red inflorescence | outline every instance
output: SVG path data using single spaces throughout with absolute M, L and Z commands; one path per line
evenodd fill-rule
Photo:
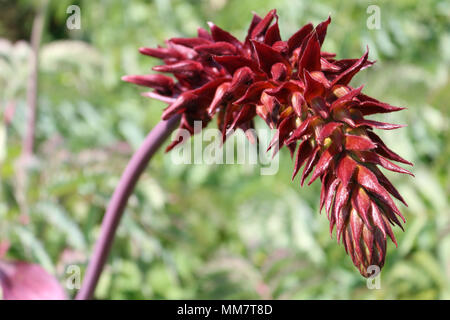
M 381 102 L 362 93 L 362 87 L 354 88 L 349 85 L 352 78 L 361 70 L 373 64 L 368 58 L 368 51 L 359 59 L 336 59 L 334 54 L 320 50 L 331 18 L 314 27 L 311 23 L 304 26 L 286 41 L 281 40 L 276 12 L 272 10 L 264 18 L 254 15 L 244 43 L 210 22 L 210 32 L 200 28 L 196 38 L 172 38 L 166 42 L 166 47 L 140 49 L 140 53 L 164 60 L 164 65 L 153 67 L 154 71 L 171 73 L 173 77 L 160 74 L 136 76 L 125 76 L 123 80 L 155 89 L 145 95 L 170 103 L 161 117 L 166 120 L 177 114 L 181 115 L 180 127 L 194 134 L 194 121 L 201 121 L 204 128 L 217 113 L 217 121 L 224 138 L 229 130 L 240 128 L 244 130 L 253 128 L 255 115 L 261 117 L 270 127 L 278 130 L 271 145 L 287 146 L 293 156 L 296 150 L 293 179 L 302 166 L 301 185 L 310 174 L 309 184 L 319 178 L 322 183 L 320 210 L 325 207 L 330 224 L 330 234 L 336 226 L 337 241 L 342 241 L 354 264 L 363 276 L 369 276 L 366 269 L 371 265 L 384 266 L 387 236 L 396 242 L 391 226 L 396 224 L 402 228 L 399 218 L 406 222 L 390 195 L 406 204 L 403 198 L 377 166 L 396 172 L 412 174 L 389 160 L 412 165 L 387 147 L 373 129 L 395 129 L 403 126 L 366 119 L 367 115 L 398 111 L 404 109 Z M 170 150 L 182 140 L 172 143 L 166 150 Z

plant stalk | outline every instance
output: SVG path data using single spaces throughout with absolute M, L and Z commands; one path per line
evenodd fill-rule
M 45 17 L 48 5 L 48 1 L 44 1 L 41 7 L 39 7 L 33 22 L 31 37 L 30 73 L 28 81 L 27 92 L 27 98 L 28 112 L 26 129 L 23 141 L 22 157 L 28 162 L 30 156 L 33 154 L 35 133 L 35 126 L 37 109 L 38 89 L 38 76 L 39 54 L 39 49 L 42 37 L 43 30 L 45 22 Z
M 27 171 L 31 159 L 33 155 L 35 135 L 36 125 L 36 120 L 38 97 L 38 82 L 39 60 L 39 50 L 41 43 L 45 20 L 48 4 L 48 0 L 44 0 L 37 7 L 37 11 L 33 21 L 30 40 L 31 46 L 31 50 L 29 60 L 29 64 L 30 70 L 28 79 L 26 96 L 27 102 L 26 121 L 24 133 L 22 140 L 22 146 L 21 155 L 18 160 L 17 165 L 17 173 L 16 178 L 17 184 L 15 188 L 15 194 L 21 213 L 25 216 L 29 216 L 29 211 L 26 199 L 26 191 L 28 182 Z
M 77 300 L 87 300 L 91 299 L 93 295 L 102 271 L 105 264 L 111 248 L 118 225 L 122 216 L 129 197 L 133 191 L 136 184 L 139 178 L 145 169 L 150 159 L 168 137 L 178 124 L 180 117 L 175 116 L 166 121 L 160 121 L 149 133 L 142 144 L 132 157 L 124 171 L 109 203 L 103 219 L 99 238 L 95 245 L 94 251 L 88 265 L 82 286 L 76 297 Z

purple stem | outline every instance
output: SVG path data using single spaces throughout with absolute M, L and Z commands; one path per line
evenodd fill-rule
M 111 199 L 103 219 L 99 238 L 96 243 L 94 250 L 87 268 L 82 287 L 75 298 L 78 300 L 87 300 L 92 298 L 94 292 L 112 245 L 117 228 L 123 213 L 129 197 L 133 191 L 136 184 L 140 176 L 145 169 L 150 159 L 168 137 L 178 124 L 180 117 L 175 116 L 166 121 L 160 121 L 149 133 L 142 144 L 132 157 L 124 171 Z

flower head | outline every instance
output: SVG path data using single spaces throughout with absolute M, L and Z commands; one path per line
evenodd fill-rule
M 153 68 L 156 72 L 171 73 L 173 77 L 160 74 L 137 76 L 125 76 L 124 80 L 155 89 L 145 95 L 167 102 L 169 106 L 163 112 L 162 119 L 168 119 L 176 114 L 181 114 L 180 128 L 185 129 L 194 134 L 193 121 L 201 121 L 204 128 L 215 116 L 224 139 L 228 130 L 239 128 L 245 130 L 253 127 L 256 115 L 277 131 L 270 146 L 287 146 L 295 158 L 293 179 L 304 165 L 301 177 L 301 186 L 310 175 L 309 184 L 318 179 L 322 182 L 320 208 L 325 207 L 330 224 L 330 234 L 336 226 L 337 241 L 342 241 L 354 264 L 363 276 L 368 276 L 367 269 L 370 265 L 384 266 L 387 236 L 397 243 L 390 225 L 401 225 L 399 218 L 405 221 L 391 196 L 406 204 L 402 197 L 376 165 L 395 172 L 412 174 L 390 160 L 410 164 L 387 147 L 373 129 L 392 130 L 403 126 L 366 119 L 368 115 L 398 111 L 404 109 L 381 102 L 362 93 L 363 87 L 354 88 L 348 84 L 359 71 L 373 64 L 368 58 L 368 51 L 359 59 L 336 59 L 335 55 L 321 50 L 331 18 L 314 27 L 310 24 L 305 25 L 286 41 L 281 40 L 276 12 L 272 10 L 264 18 L 254 15 L 244 42 L 210 22 L 210 32 L 200 28 L 196 38 L 174 38 L 166 41 L 166 47 L 140 49 L 140 53 L 162 59 L 165 64 Z M 175 141 L 167 148 L 169 150 L 182 141 Z

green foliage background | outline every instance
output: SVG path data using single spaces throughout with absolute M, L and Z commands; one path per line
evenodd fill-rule
M 206 21 L 212 21 L 243 39 L 253 10 L 262 16 L 273 7 L 278 9 L 282 34 L 284 39 L 308 22 L 318 23 L 331 15 L 332 20 L 324 46 L 325 51 L 336 52 L 339 58 L 359 58 L 368 44 L 371 60 L 378 60 L 375 66 L 362 72 L 353 82 L 355 86 L 364 83 L 366 93 L 394 105 L 407 106 L 408 110 L 379 118 L 391 122 L 407 124 L 407 128 L 381 133 L 388 145 L 415 164 L 412 170 L 416 178 L 388 174 L 410 205 L 401 208 L 407 219 L 405 231 L 395 230 L 400 247 L 389 244 L 386 265 L 381 274 L 381 290 L 369 290 L 340 244 L 329 237 L 327 217 L 318 213 L 319 183 L 300 189 L 299 182 L 290 179 L 293 164 L 286 150 L 282 151 L 279 172 L 273 176 L 260 176 L 258 167 L 239 165 L 173 165 L 170 156 L 161 152 L 154 158 L 130 200 L 109 260 L 95 296 L 101 299 L 176 299 L 231 298 L 318 299 L 450 299 L 450 132 L 450 2 L 443 0 L 417 1 L 382 1 L 218 0 L 90 1 L 50 0 L 40 54 L 39 77 L 39 96 L 36 153 L 26 187 L 18 185 L 17 166 L 24 127 L 29 48 L 28 41 L 34 12 L 40 1 L 0 0 L 0 105 L 3 114 L 7 106 L 16 105 L 12 123 L 0 122 L 0 242 L 10 241 L 11 246 L 6 258 L 38 262 L 65 283 L 67 265 L 78 264 L 84 269 L 98 234 L 103 213 L 127 160 L 159 118 L 164 104 L 141 97 L 137 87 L 120 81 L 121 75 L 146 73 L 159 61 L 138 55 L 138 47 L 162 45 L 164 38 L 195 35 L 197 26 L 206 27 Z M 82 30 L 66 29 L 67 7 L 72 4 L 81 6 Z M 380 30 L 369 30 L 366 25 L 368 5 L 380 6 L 381 26 Z

